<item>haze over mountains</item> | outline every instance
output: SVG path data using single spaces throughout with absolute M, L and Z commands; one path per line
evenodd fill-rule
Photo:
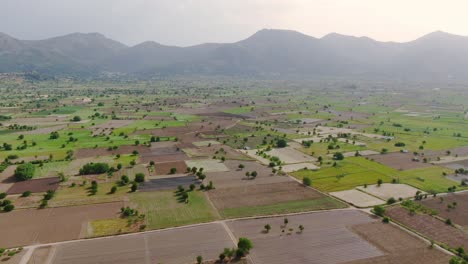
M 437 31 L 407 43 L 381 42 L 365 37 L 354 37 L 332 33 L 321 38 L 315 38 L 295 31 L 263 29 L 246 39 L 235 43 L 217 44 L 204 44 L 188 47 L 167 46 L 149 41 L 130 47 L 97 33 L 82 34 L 78 33 L 42 40 L 31 41 L 19 40 L 0 32 L 0 72 L 26 72 L 35 71 L 47 75 L 97 76 L 103 73 L 110 73 L 149 75 L 177 75 L 184 74 L 207 75 L 280 76 L 303 76 L 307 77 L 324 76 L 328 77 L 347 76 L 378 78 L 389 78 L 431 80 L 468 80 L 468 38 Z

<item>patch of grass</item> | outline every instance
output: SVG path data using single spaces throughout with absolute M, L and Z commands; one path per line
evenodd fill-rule
M 147 226 L 150 229 L 155 229 L 199 223 L 212 221 L 217 219 L 215 210 L 210 206 L 204 193 L 199 191 L 193 191 L 188 193 L 189 197 L 189 203 L 178 202 L 174 192 L 172 191 L 158 191 L 154 192 L 138 192 L 130 195 L 130 201 L 135 204 L 140 212 L 146 214 Z
M 80 205 L 87 204 L 102 203 L 118 201 L 122 201 L 130 189 L 130 185 L 126 186 L 118 187 L 116 192 L 113 194 L 109 194 L 112 187 L 116 183 L 98 183 L 98 190 L 96 194 L 92 195 L 90 193 L 91 180 L 88 180 L 87 184 L 83 186 L 77 182 L 75 187 L 68 187 L 72 183 L 67 181 L 67 186 L 62 186 L 57 190 L 53 199 L 49 201 L 49 206 L 51 207 Z
M 300 180 L 306 177 L 312 178 L 312 186 L 313 186 L 320 190 L 329 192 L 346 190 L 366 184 L 376 184 L 379 179 L 381 179 L 385 182 L 391 182 L 393 178 L 398 172 L 390 167 L 371 161 L 361 157 L 354 157 L 350 158 L 346 158 L 335 167 L 324 168 L 316 171 L 308 170 L 302 170 L 292 173 L 293 176 Z
M 459 186 L 454 182 L 443 177 L 443 173 L 450 173 L 452 170 L 436 166 L 434 167 L 421 168 L 409 170 L 399 172 L 399 178 L 401 183 L 405 183 L 414 187 L 430 193 L 435 192 L 437 193 L 442 192 L 447 192 L 448 188 L 454 186 Z M 461 186 L 456 188 L 461 189 Z
M 88 234 L 89 237 L 96 237 L 113 235 L 121 233 L 126 233 L 133 232 L 137 230 L 133 225 L 129 224 L 128 220 L 123 218 L 117 218 L 113 219 L 109 219 L 95 220 L 90 222 L 91 228 L 91 234 Z
M 249 207 L 228 208 L 221 211 L 222 216 L 229 218 L 252 216 L 265 215 L 280 214 L 307 211 L 321 210 L 341 208 L 346 208 L 347 206 L 339 201 L 329 197 L 323 197 L 323 198 L 308 200 L 291 201 L 269 205 Z
M 426 207 L 411 200 L 406 200 L 401 203 L 401 206 L 411 211 L 413 210 L 416 212 L 418 212 L 426 214 L 435 215 L 439 213 L 436 210 Z

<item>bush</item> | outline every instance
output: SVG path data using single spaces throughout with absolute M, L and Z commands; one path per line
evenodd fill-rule
M 335 153 L 333 155 L 333 159 L 338 160 L 342 160 L 344 159 L 344 155 L 340 152 Z
M 387 217 L 384 217 L 382 221 L 384 223 L 389 223 L 390 221 L 391 220 Z
M 287 141 L 284 139 L 280 139 L 276 141 L 276 147 L 281 148 L 283 148 L 287 146 Z
M 303 180 L 303 184 L 307 186 L 311 186 L 312 182 L 312 180 L 308 177 L 304 177 Z
M 131 187 L 131 192 L 135 192 L 138 188 L 138 184 L 135 182 L 134 182 Z
M 387 200 L 387 204 L 390 204 L 388 205 L 395 203 L 396 201 L 396 199 L 392 197 Z
M 385 208 L 383 206 L 377 205 L 375 206 L 374 206 L 373 210 L 375 214 L 379 216 L 383 216 L 384 212 L 385 212 Z
M 17 180 L 23 181 L 28 180 L 33 178 L 35 170 L 35 166 L 31 163 L 26 163 L 24 164 L 20 164 L 15 170 L 14 175 Z
M 13 208 L 15 208 L 13 204 L 9 204 L 5 206 L 4 206 L 3 210 L 6 212 L 10 212 L 11 211 L 15 209 Z
M 27 197 L 31 195 L 31 191 L 26 191 L 22 193 L 21 197 Z
M 110 191 L 111 194 L 113 194 L 117 191 L 117 187 L 116 186 L 112 186 L 111 190 Z
M 100 174 L 105 173 L 109 171 L 109 165 L 105 163 L 87 163 L 89 164 L 85 164 L 79 171 L 79 174 L 82 175 L 96 174 Z
M 2 192 L 4 193 L 0 193 L 0 199 L 2 199 L 6 198 L 7 194 L 8 193 Z
M 145 180 L 145 174 L 143 173 L 137 173 L 135 176 L 135 182 L 140 183 L 144 182 Z

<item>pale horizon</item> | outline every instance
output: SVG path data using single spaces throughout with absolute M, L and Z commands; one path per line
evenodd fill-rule
M 463 11 L 468 9 L 468 2 L 459 0 L 445 1 L 425 1 L 417 0 L 409 2 L 401 0 L 391 1 L 355 0 L 334 1 L 278 0 L 274 1 L 258 0 L 251 1 L 181 0 L 176 3 L 168 0 L 151 1 L 147 0 L 126 1 L 106 0 L 94 1 L 90 0 L 74 1 L 46 0 L 42 1 L 20 0 L 8 0 L 0 4 L 0 31 L 13 37 L 24 40 L 32 40 L 49 38 L 77 32 L 85 33 L 96 32 L 131 46 L 146 41 L 154 41 L 165 45 L 190 46 L 205 43 L 224 43 L 235 42 L 246 38 L 263 28 L 294 30 L 310 36 L 319 38 L 331 33 L 361 37 L 365 36 L 379 41 L 408 42 L 435 31 L 441 31 L 457 35 L 468 36 L 468 18 Z

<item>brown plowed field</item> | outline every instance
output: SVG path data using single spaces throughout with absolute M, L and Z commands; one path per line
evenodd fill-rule
M 227 223 L 236 237 L 247 237 L 253 241 L 254 248 L 251 252 L 250 256 L 255 264 L 283 264 L 287 263 L 302 264 L 308 264 L 313 263 L 320 264 L 339 263 L 347 261 L 376 257 L 384 254 L 379 249 L 351 231 L 348 227 L 356 225 L 370 223 L 375 221 L 367 215 L 357 210 L 343 210 L 287 216 L 289 221 L 283 234 L 282 230 L 284 217 L 277 217 L 234 221 Z M 272 228 L 269 233 L 263 233 L 263 226 L 269 223 Z M 304 226 L 304 231 L 297 233 L 299 224 Z M 293 231 L 288 230 L 293 227 Z
M 368 156 L 370 159 L 395 169 L 402 170 L 414 169 L 419 168 L 429 167 L 434 166 L 428 163 L 412 161 L 413 155 L 414 154 L 408 153 L 393 152 L 395 153 L 381 154 Z
M 70 243 L 64 244 L 57 246 L 55 257 L 52 262 L 54 264 L 66 264 L 99 263 L 103 264 L 152 263 L 182 264 L 195 263 L 195 259 L 198 255 L 202 255 L 205 260 L 216 259 L 225 247 L 232 248 L 234 244 L 221 224 L 214 223 L 195 227 L 183 228 L 153 232 L 142 234 L 136 234 Z
M 428 244 L 393 225 L 379 222 L 375 222 L 354 226 L 350 228 L 360 236 L 380 249 L 385 255 L 372 258 L 358 260 L 354 261 L 346 262 L 348 264 L 389 264 L 393 263 L 398 264 L 444 264 L 448 263 L 451 257 L 439 250 L 429 248 Z
M 172 168 L 176 168 L 178 174 L 186 172 L 187 166 L 184 161 L 175 161 L 173 162 L 168 162 L 156 163 L 155 166 L 155 171 L 156 175 L 165 175 L 170 174 L 171 167 Z
M 123 145 L 114 150 L 109 150 L 105 147 L 93 148 L 79 149 L 75 151 L 74 157 L 79 159 L 80 158 L 86 158 L 90 157 L 103 156 L 121 154 L 130 154 L 135 150 L 137 150 L 141 156 L 142 155 L 151 152 L 150 148 L 145 146 L 139 145 L 141 146 L 129 145 Z
M 273 175 L 270 168 L 261 165 L 257 162 L 251 161 L 239 161 L 227 160 L 223 163 L 230 170 L 226 172 L 211 172 L 207 173 L 207 181 L 213 181 L 214 185 L 218 188 L 228 188 L 252 185 L 256 185 L 274 183 L 286 182 L 290 182 L 292 180 L 287 176 Z M 255 179 L 248 179 L 245 175 L 246 172 L 251 172 L 255 171 L 259 174 Z M 238 168 L 239 164 L 243 164 L 245 166 L 242 170 Z
M 159 162 L 165 162 L 182 161 L 188 159 L 188 156 L 184 153 L 181 150 L 180 152 L 175 154 L 161 155 L 150 155 L 140 156 L 140 159 L 141 163 L 149 163 L 150 161 Z
M 20 194 L 26 191 L 30 191 L 34 193 L 41 192 L 45 192 L 49 190 L 56 190 L 59 186 L 60 181 L 58 177 L 50 177 L 52 178 L 31 179 L 33 180 L 22 181 L 14 183 L 12 187 L 6 192 L 9 194 Z
M 0 237 L 0 245 L 7 248 L 15 246 L 30 245 L 36 243 L 47 243 L 59 241 L 79 239 L 83 228 L 86 228 L 86 223 L 91 220 L 113 218 L 118 216 L 123 203 L 119 202 L 109 203 L 79 206 L 50 208 L 42 209 L 31 209 L 17 210 L 7 213 L 0 214 L 0 229 L 3 233 Z
M 457 194 L 450 194 L 443 197 L 443 202 L 439 198 L 427 199 L 418 202 L 427 207 L 437 210 L 439 216 L 445 219 L 451 219 L 453 223 L 457 224 L 466 228 L 468 228 L 468 192 Z M 448 205 L 454 202 L 458 203 L 454 209 L 448 209 Z
M 408 210 L 399 206 L 388 208 L 385 214 L 400 223 L 435 241 L 441 242 L 448 245 L 453 248 L 457 248 L 461 246 L 468 249 L 468 234 L 437 219 L 429 215 L 416 213 L 416 214 L 411 215 Z
M 226 188 L 221 188 L 209 191 L 208 194 L 217 209 L 235 208 L 239 207 L 267 205 L 272 204 L 290 201 L 310 199 L 317 199 L 323 197 L 323 195 L 294 181 L 288 182 L 267 184 L 247 185 L 249 186 Z

